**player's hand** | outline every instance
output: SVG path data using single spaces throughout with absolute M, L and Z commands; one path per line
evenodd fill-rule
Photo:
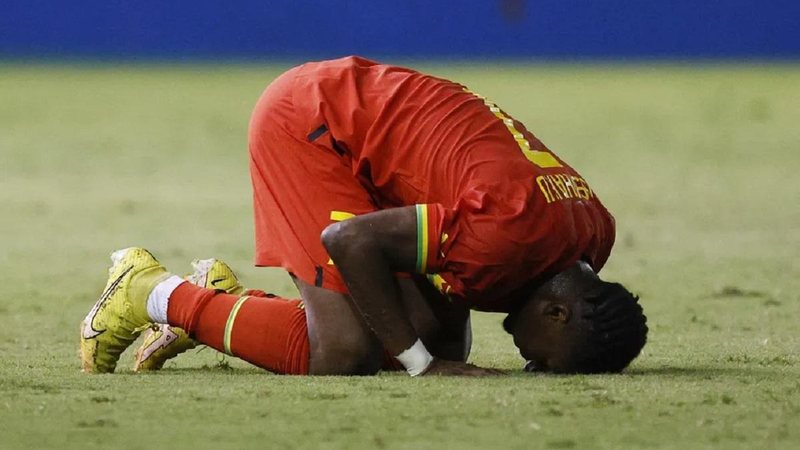
M 443 376 L 458 376 L 477 377 L 505 375 L 504 371 L 498 369 L 488 368 L 484 368 L 463 362 L 446 360 L 442 359 L 434 358 L 427 370 L 421 375 L 426 376 L 436 375 Z

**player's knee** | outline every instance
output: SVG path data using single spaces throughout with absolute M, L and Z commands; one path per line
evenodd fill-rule
M 343 236 L 346 231 L 344 222 L 336 222 L 326 227 L 321 234 L 321 241 L 323 245 L 330 254 L 337 253 L 344 241 Z
M 380 345 L 372 340 L 356 339 L 344 337 L 334 342 L 329 342 L 321 345 L 312 351 L 311 360 L 311 370 L 313 375 L 373 375 L 379 371 L 382 363 L 382 353 Z
M 332 257 L 341 256 L 346 253 L 350 253 L 357 254 L 363 252 L 372 242 L 365 233 L 359 231 L 359 226 L 351 220 L 346 220 L 340 222 L 334 223 L 326 227 L 321 234 L 321 240 L 323 245 Z

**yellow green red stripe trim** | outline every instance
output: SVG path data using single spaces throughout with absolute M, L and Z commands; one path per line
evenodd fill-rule
M 234 356 L 231 347 L 231 337 L 234 324 L 237 315 L 240 309 L 243 304 L 250 296 L 241 296 L 234 305 L 230 313 L 225 327 L 224 336 L 224 352 L 229 355 Z
M 416 205 L 417 219 L 417 254 L 416 269 L 417 273 L 426 273 L 427 266 L 429 245 L 428 238 L 428 207 L 424 204 Z

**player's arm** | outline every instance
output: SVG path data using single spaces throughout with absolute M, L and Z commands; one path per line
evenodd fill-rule
M 398 358 L 412 375 L 423 374 L 484 375 L 498 373 L 492 370 L 483 369 L 461 362 L 433 359 L 414 329 L 400 301 L 400 293 L 394 272 L 413 272 L 417 269 L 418 248 L 417 241 L 418 227 L 416 206 L 384 210 L 359 216 L 329 226 L 322 232 L 322 242 L 339 270 L 349 290 L 353 301 L 368 325 L 380 340 L 386 349 Z
M 460 304 L 453 303 L 448 299 L 424 276 L 417 275 L 410 277 L 396 277 L 400 290 L 402 303 L 405 311 L 417 333 L 431 354 L 438 358 L 454 361 L 467 361 L 471 349 L 472 339 L 469 309 Z

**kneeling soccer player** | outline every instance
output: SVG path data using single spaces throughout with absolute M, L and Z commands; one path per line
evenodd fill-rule
M 460 85 L 411 70 L 353 57 L 301 65 L 273 80 L 259 100 L 250 123 L 250 155 L 256 226 L 256 265 L 284 267 L 293 276 L 305 308 L 292 301 L 238 295 L 194 285 L 169 274 L 146 250 L 130 249 L 115 253 L 108 287 L 82 324 L 81 348 L 84 371 L 113 372 L 120 353 L 152 322 L 178 326 L 200 341 L 279 373 L 342 374 L 373 374 L 381 368 L 384 350 L 395 357 L 411 375 L 436 374 L 486 375 L 496 372 L 465 364 L 469 343 L 469 309 L 509 313 L 504 324 L 529 366 L 544 371 L 591 373 L 620 371 L 637 356 L 646 341 L 646 320 L 636 298 L 621 285 L 597 278 L 614 245 L 614 221 L 585 180 L 497 105 Z M 399 272 L 428 275 L 429 285 L 416 276 L 398 276 Z M 442 294 L 428 293 L 430 284 L 436 286 Z

